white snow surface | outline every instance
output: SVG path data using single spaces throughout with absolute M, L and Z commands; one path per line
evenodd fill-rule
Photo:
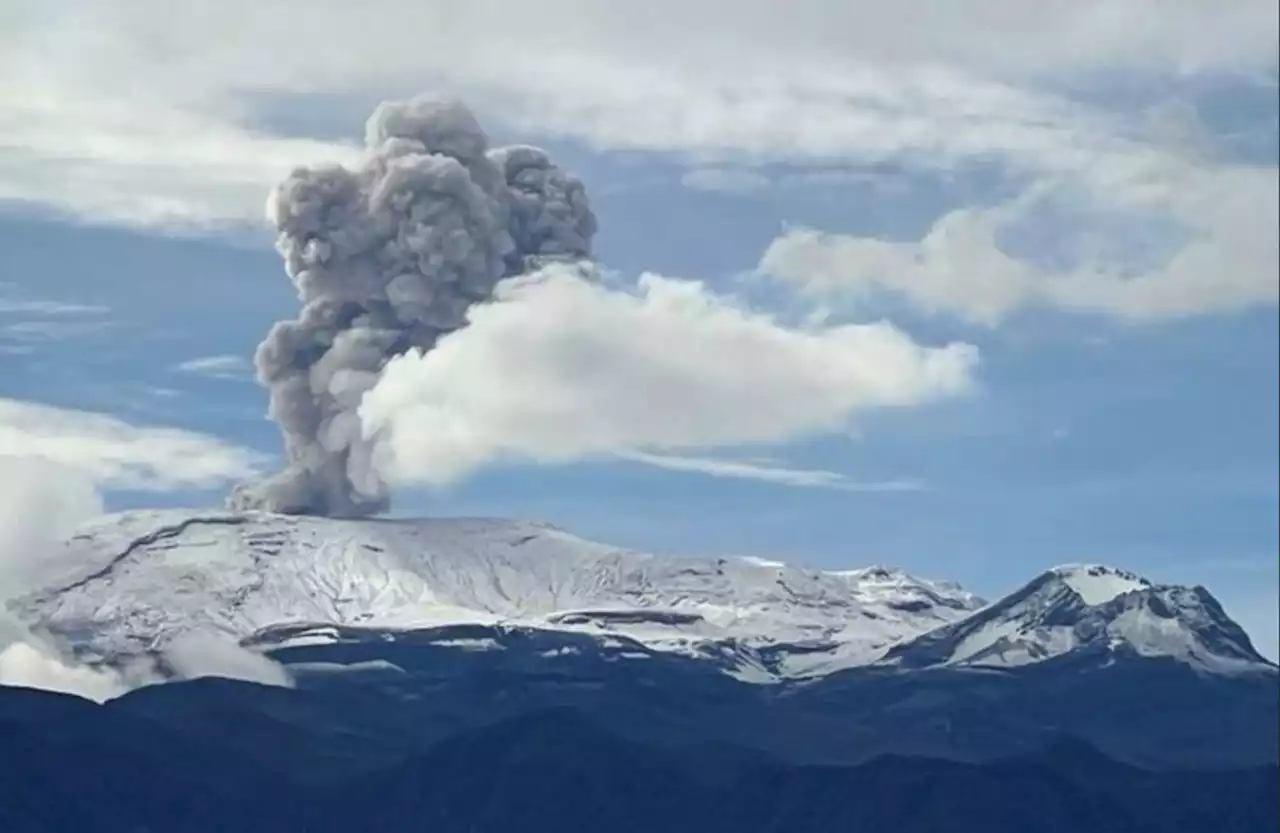
M 1152 583 L 1148 580 L 1130 572 L 1107 566 L 1083 564 L 1085 565 L 1066 565 L 1055 568 L 1052 572 L 1077 594 L 1087 605 L 1094 606 L 1102 604 L 1128 592 L 1151 587 Z
M 335 626 L 372 628 L 383 634 L 448 625 L 527 628 L 589 635 L 624 661 L 665 653 L 708 660 L 739 679 L 761 683 L 817 676 L 865 664 L 1013 668 L 1082 652 L 1169 657 L 1213 673 L 1275 667 L 1256 654 L 1247 637 L 1204 589 L 1158 585 L 1132 573 L 1099 565 L 1071 565 L 1052 569 L 990 606 L 953 583 L 924 580 L 883 566 L 828 572 L 754 558 L 681 557 L 638 552 L 584 540 L 544 523 L 497 519 L 347 520 L 176 510 L 132 512 L 102 517 L 73 536 L 58 563 L 80 565 L 43 591 L 9 602 L 10 612 L 68 644 L 79 656 L 113 661 L 156 650 L 189 633 L 218 631 L 244 640 L 273 627 L 304 625 L 274 644 L 323 644 L 339 639 Z M 482 633 L 439 637 L 435 644 L 461 651 L 489 653 L 504 646 Z
M 1229 619 L 1206 589 L 1157 584 L 1121 569 L 1096 565 L 1068 565 L 1051 569 L 1018 591 L 961 620 L 890 649 L 886 663 L 914 666 L 943 666 L 1011 668 L 1040 662 L 1078 652 L 1093 652 L 1105 658 L 1121 653 L 1146 657 L 1170 658 L 1209 673 L 1229 673 L 1271 669 L 1275 666 L 1256 653 L 1244 631 Z
M 590 542 L 542 523 L 492 519 L 340 520 L 267 514 L 167 510 L 131 512 L 104 517 L 86 526 L 67 543 L 66 562 L 82 565 L 42 592 L 11 601 L 10 610 L 29 622 L 48 630 L 82 653 L 108 660 L 156 649 L 186 632 L 218 630 L 244 639 L 265 628 L 297 623 L 411 629 L 450 624 L 518 626 L 629 638 L 652 650 L 703 656 L 742 655 L 737 676 L 755 681 L 815 675 L 876 660 L 887 648 L 964 617 L 984 603 L 954 584 L 929 581 L 879 567 L 830 573 L 751 558 L 699 558 L 653 555 Z M 314 641 L 324 630 L 310 629 L 303 638 Z M 489 645 L 458 646 L 481 651 Z

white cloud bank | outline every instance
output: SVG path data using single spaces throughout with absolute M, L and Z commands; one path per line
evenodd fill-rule
M 252 476 L 262 462 L 261 455 L 205 434 L 173 428 L 150 426 L 136 426 L 106 414 L 68 409 L 28 401 L 0 398 L 0 456 L 41 458 L 87 474 L 98 486 L 133 490 L 162 490 L 180 487 L 211 487 Z
M 382 437 L 376 453 L 381 467 L 393 482 L 449 483 L 484 465 L 506 460 L 560 463 L 619 454 L 653 454 L 718 446 L 760 444 L 841 429 L 861 409 L 912 405 L 966 391 L 977 359 L 975 347 L 957 343 L 938 348 L 923 347 L 889 324 L 790 327 L 693 282 L 645 274 L 631 292 L 584 280 L 571 269 L 554 268 L 503 283 L 496 301 L 471 308 L 468 327 L 446 336 L 427 354 L 411 353 L 391 361 L 359 411 L 367 434 Z
M 891 160 L 932 167 L 989 159 L 1029 173 L 1140 167 L 1152 149 L 1116 118 L 1055 92 L 1075 81 L 1118 72 L 1168 78 L 1207 73 L 1270 77 L 1276 64 L 1278 11 L 1272 0 L 1040 0 L 909 0 L 891 5 L 866 0 L 661 0 L 636 6 L 580 0 L 456 2 L 379 0 L 357 5 L 329 0 L 232 1 L 192 5 L 176 16 L 167 0 L 17 0 L 0 13 L 0 199 L 31 201 L 97 219 L 145 225 L 200 225 L 259 221 L 264 192 L 295 164 L 350 160 L 351 145 L 275 135 L 252 126 L 254 95 L 401 95 L 430 87 L 456 91 L 526 130 L 580 139 L 596 146 L 780 159 Z
M 1145 184 L 1141 192 L 1114 194 L 1104 203 L 1098 195 L 1060 185 L 1042 186 L 996 208 L 961 208 L 940 218 L 919 242 L 899 242 L 795 228 L 776 238 L 760 260 L 759 271 L 798 287 L 826 304 L 836 299 L 855 304 L 870 292 L 888 290 L 931 312 L 948 312 L 977 323 L 994 324 L 1021 308 L 1040 307 L 1101 314 L 1132 322 L 1152 321 L 1275 303 L 1280 296 L 1280 189 L 1277 168 L 1239 165 L 1202 170 L 1187 169 Z M 1011 243 L 1001 241 L 1034 224 L 1050 230 L 1049 246 L 1063 263 L 1038 264 L 1027 254 L 1010 253 Z
M 1175 98 L 1203 78 L 1231 77 L 1275 88 L 1280 19 L 1275 0 L 907 0 L 890 6 L 867 0 L 659 0 L 638 6 L 574 0 L 476 2 L 373 0 L 368 3 L 228 0 L 172 13 L 166 0 L 19 0 L 0 14 L 0 200 L 27 202 L 95 220 L 150 227 L 216 227 L 260 223 L 266 191 L 295 165 L 354 161 L 355 144 L 273 134 L 253 121 L 264 100 L 321 94 L 360 100 L 444 88 L 479 104 L 487 123 L 580 140 L 599 148 L 668 151 L 693 157 L 688 186 L 740 192 L 766 187 L 752 161 L 781 160 L 858 168 L 887 161 L 910 171 L 940 171 L 981 163 L 1032 184 L 1026 194 L 996 209 L 955 206 L 919 241 L 908 243 L 806 231 L 782 237 L 764 261 L 770 271 L 791 282 L 854 294 L 872 285 L 900 292 L 920 305 L 990 324 L 1027 305 L 1097 312 L 1129 320 L 1148 320 L 1274 303 L 1276 166 L 1238 167 L 1214 161 L 1211 137 L 1175 99 L 1142 112 L 1109 111 L 1069 91 L 1158 78 Z M 1146 219 L 1173 217 L 1183 229 L 1166 263 L 1134 276 L 1081 248 L 1071 271 L 1047 271 L 1008 256 L 994 238 L 1041 193 L 1065 182 L 1080 191 L 1088 222 L 1105 225 L 1113 202 Z

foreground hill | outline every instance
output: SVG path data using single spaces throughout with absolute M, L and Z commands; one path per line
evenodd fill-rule
M 0 687 L 0 778 L 0 828 L 11 833 L 116 833 L 151 830 L 337 833 L 341 831 L 461 833 L 503 833 L 514 830 L 576 830 L 768 833 L 919 831 L 1148 833 L 1199 830 L 1233 833 L 1274 830 L 1280 822 L 1276 766 L 1210 772 L 1148 771 L 1116 763 L 1085 744 L 1061 740 L 1016 758 L 979 764 L 899 756 L 880 757 L 856 767 L 795 765 L 730 745 L 687 744 L 674 749 L 621 738 L 575 710 L 555 709 L 454 733 L 375 768 L 324 772 L 307 755 L 279 755 L 276 764 L 264 763 L 261 749 L 278 746 L 282 736 L 251 720 L 187 721 L 180 730 L 134 707 L 102 706 L 64 695 Z M 199 697 L 248 685 L 198 681 L 161 686 L 168 698 Z

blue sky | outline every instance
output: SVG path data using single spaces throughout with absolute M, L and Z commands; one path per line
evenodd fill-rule
M 535 516 L 607 542 L 666 551 L 751 554 L 832 567 L 886 562 L 996 596 L 1055 563 L 1110 562 L 1164 581 L 1208 585 L 1272 657 L 1277 654 L 1277 479 L 1276 62 L 1267 4 L 1240 3 L 1234 17 L 1193 1 L 1154 8 L 1142 3 L 1046 5 L 1064 35 L 1053 42 L 1011 5 L 981 2 L 988 28 L 957 27 L 946 3 L 922 7 L 919 31 L 905 31 L 859 2 L 826 8 L 830 15 L 863 14 L 845 40 L 802 14 L 786 22 L 749 3 L 735 19 L 710 0 L 687 11 L 724 21 L 721 39 L 554 3 L 534 22 L 512 10 L 512 35 L 463 55 L 439 32 L 418 52 L 377 14 L 419 14 L 402 4 L 377 4 L 368 38 L 336 58 L 261 55 L 283 24 L 245 4 L 243 42 L 200 41 L 178 59 L 164 47 L 186 37 L 155 17 L 104 19 L 87 4 L 49 15 L 32 5 L 18 16 L 32 47 L 0 67 L 0 124 L 18 127 L 0 154 L 0 453 L 42 453 L 94 476 L 110 508 L 214 504 L 248 468 L 270 469 L 280 442 L 246 364 L 271 322 L 297 315 L 297 302 L 260 215 L 267 191 L 295 161 L 349 160 L 371 107 L 381 99 L 441 89 L 468 97 L 496 143 L 535 142 L 584 180 L 600 223 L 594 254 L 627 293 L 642 272 L 700 282 L 713 297 L 762 313 L 790 331 L 887 320 L 918 345 L 971 344 L 979 357 L 960 390 L 927 390 L 902 407 L 848 406 L 837 428 L 779 428 L 767 443 L 719 442 L 705 431 L 677 448 L 632 447 L 662 466 L 589 454 L 561 465 L 487 459 L 448 488 L 399 487 L 396 512 Z M 315 41 L 345 37 L 346 13 L 328 5 L 314 17 Z M 1136 21 L 1154 24 L 1127 49 L 1112 30 Z M 481 25 L 459 11 L 449 24 L 460 39 Z M 114 445 L 83 413 L 113 416 Z M 190 432 L 153 443 L 153 425 Z M 662 63 L 631 41 L 664 43 Z M 988 46 L 1007 24 L 1008 55 Z

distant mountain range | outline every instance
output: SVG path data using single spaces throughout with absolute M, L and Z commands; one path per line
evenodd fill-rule
M 825 572 L 747 558 L 684 558 L 635 552 L 589 542 L 544 524 L 485 519 L 345 521 L 257 514 L 142 512 L 105 517 L 71 539 L 65 563 L 79 565 L 42 591 L 11 601 L 10 611 L 91 665 L 163 658 L 166 645 L 190 633 L 220 633 L 281 663 L 297 683 L 294 689 L 210 679 L 149 686 L 100 706 L 58 695 L 0 690 L 0 720 L 16 741 L 0 747 L 10 785 L 45 777 L 23 757 L 72 774 L 64 785 L 51 774 L 18 803 L 0 796 L 0 830 L 685 830 L 1244 831 L 1276 829 L 1280 675 L 1204 588 L 1162 586 L 1113 567 L 1057 567 L 991 604 L 953 584 L 916 578 L 885 567 Z M 62 826 L 90 798 L 120 805 L 135 826 Z

